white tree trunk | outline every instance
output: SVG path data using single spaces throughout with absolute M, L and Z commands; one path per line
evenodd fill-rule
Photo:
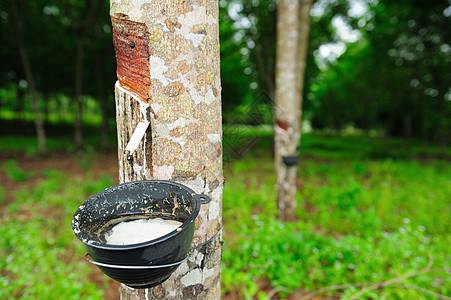
M 156 179 L 169 180 L 187 185 L 197 193 L 210 194 L 212 201 L 207 205 L 203 205 L 197 218 L 193 246 L 204 242 L 215 235 L 222 226 L 222 194 L 223 186 L 222 163 L 222 126 L 220 92 L 218 16 L 218 3 L 212 0 L 195 2 L 187 1 L 141 0 L 111 0 L 111 15 L 118 70 L 118 81 L 115 86 L 118 133 L 118 153 L 121 182 L 145 179 Z M 219 234 L 211 242 L 196 250 L 191 251 L 188 259 L 173 274 L 166 283 L 169 299 L 219 299 L 222 242 Z M 139 122 L 144 127 L 150 121 L 149 127 L 133 152 L 125 149 Z M 121 299 L 152 299 L 149 290 L 134 290 L 122 285 Z
M 280 0 L 278 6 L 277 41 L 276 82 L 275 107 L 274 111 L 275 119 L 275 164 L 277 176 L 277 181 L 279 216 L 282 221 L 296 221 L 295 211 L 296 207 L 296 177 L 297 171 L 296 164 L 292 165 L 288 163 L 290 157 L 295 161 L 298 154 L 298 149 L 300 141 L 301 109 L 306 53 L 310 23 L 310 10 L 313 0 Z

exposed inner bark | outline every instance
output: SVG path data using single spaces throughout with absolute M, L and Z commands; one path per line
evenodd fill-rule
M 111 17 L 113 26 L 113 41 L 115 49 L 117 65 L 117 77 L 122 87 L 138 95 L 141 100 L 145 101 L 148 97 L 148 90 L 151 83 L 149 73 L 150 64 L 149 63 L 149 40 L 147 26 L 143 23 L 135 22 L 128 20 L 123 15 L 118 17 L 114 16 Z

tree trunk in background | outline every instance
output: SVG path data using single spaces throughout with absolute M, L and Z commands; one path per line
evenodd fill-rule
M 439 150 L 442 155 L 446 155 L 446 151 L 448 142 L 450 129 L 447 120 L 449 120 L 449 110 L 447 110 L 447 105 L 446 94 L 449 90 L 449 86 L 444 78 L 436 75 L 434 77 L 434 81 L 437 87 L 439 92 L 439 96 L 437 100 L 438 120 L 437 130 L 438 134 L 437 137 L 439 145 Z M 441 74 L 440 70 L 433 70 L 435 74 Z
M 83 145 L 83 135 L 82 128 L 83 124 L 82 120 L 83 114 L 83 83 L 84 61 L 85 43 L 84 38 L 88 33 L 97 12 L 102 5 L 102 1 L 87 1 L 85 2 L 76 1 L 72 2 L 74 15 L 73 16 L 73 22 L 72 29 L 74 30 L 76 37 L 76 55 L 75 76 L 74 81 L 76 109 L 75 113 L 74 136 L 74 141 L 75 149 L 81 149 Z
M 21 121 L 25 121 L 25 95 L 24 91 L 20 88 L 17 88 L 17 109 L 15 109 L 16 117 L 17 119 L 18 117 Z
M 80 26 L 77 30 L 77 48 L 76 52 L 77 54 L 76 61 L 75 84 L 75 95 L 76 107 L 74 129 L 74 139 L 75 149 L 81 149 L 83 144 L 82 125 L 82 116 L 83 112 L 82 108 L 83 100 L 83 69 L 84 49 L 84 45 L 83 36 L 84 30 Z
M 31 65 L 25 45 L 23 38 L 23 21 L 17 8 L 15 1 L 10 1 L 10 5 L 14 24 L 14 30 L 18 45 L 19 53 L 24 70 L 25 76 L 28 83 L 28 87 L 30 92 L 34 114 L 34 121 L 36 129 L 37 134 L 38 146 L 38 151 L 40 154 L 44 154 L 47 152 L 46 143 L 46 138 L 44 126 L 40 109 L 38 103 L 37 91 L 34 80 L 34 76 L 32 70 Z
M 52 96 L 55 102 L 56 118 L 57 125 L 58 124 L 60 124 L 62 120 L 62 108 L 60 100 L 57 94 L 56 93 L 52 93 Z
M 110 12 L 113 26 L 113 37 L 116 54 L 118 81 L 115 86 L 116 110 L 120 182 L 147 179 L 169 180 L 187 185 L 197 193 L 209 194 L 213 200 L 207 205 L 203 205 L 197 218 L 193 246 L 206 241 L 215 235 L 222 226 L 222 194 L 223 186 L 222 163 L 222 126 L 220 92 L 219 40 L 218 31 L 218 2 L 213 0 L 193 2 L 189 1 L 182 2 L 158 0 L 111 0 Z M 222 241 L 219 234 L 211 242 L 196 250 L 191 251 L 189 257 L 173 274 L 166 283 L 169 299 L 220 299 L 220 281 Z M 139 122 L 150 124 L 136 150 L 131 153 L 125 148 Z M 121 299 L 151 299 L 150 290 L 135 290 L 121 285 Z
M 274 118 L 275 138 L 275 163 L 277 175 L 278 204 L 281 221 L 295 221 L 296 195 L 296 175 L 297 171 L 296 162 L 300 140 L 301 108 L 308 37 L 310 29 L 310 11 L 313 0 L 281 0 L 278 5 L 277 38 L 276 83 Z
M 412 123 L 412 105 L 413 105 L 411 100 L 412 96 L 408 88 L 404 87 L 404 89 L 400 95 L 398 95 L 398 99 L 402 99 L 403 106 L 402 115 L 403 130 L 402 134 L 405 139 L 411 142 L 413 134 Z
M 50 121 L 49 103 L 49 96 L 45 94 L 42 94 L 43 106 L 43 119 L 48 122 Z
M 449 126 L 446 125 L 447 121 L 446 114 L 447 116 L 447 101 L 445 98 L 445 93 L 442 94 L 443 99 L 438 99 L 439 103 L 438 124 L 438 129 L 439 135 L 438 137 L 440 153 L 443 155 L 446 155 L 447 146 L 448 142 L 449 134 Z

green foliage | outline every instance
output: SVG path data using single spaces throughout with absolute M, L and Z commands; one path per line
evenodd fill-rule
M 428 263 L 428 252 L 433 253 L 435 266 L 446 268 L 450 267 L 446 253 L 446 243 L 451 242 L 449 238 L 443 241 L 437 238 L 429 238 L 422 230 L 406 224 L 397 232 L 380 234 L 376 236 L 362 237 L 351 235 L 343 235 L 338 239 L 315 232 L 313 225 L 289 223 L 283 224 L 273 218 L 262 222 L 257 214 L 252 222 L 241 234 L 240 243 L 231 249 L 226 242 L 224 253 L 223 283 L 230 288 L 235 286 L 238 281 L 244 293 L 255 293 L 255 278 L 266 277 L 270 280 L 273 286 L 282 286 L 290 290 L 302 287 L 307 290 L 313 290 L 333 284 L 339 284 L 369 282 L 380 282 L 413 271 L 423 269 Z M 440 287 L 441 292 L 445 294 L 449 292 L 447 288 L 451 280 L 445 271 L 411 279 L 410 283 L 419 283 L 426 288 L 439 278 L 445 281 Z M 391 299 L 389 295 L 397 295 L 400 299 L 405 292 L 388 290 L 383 295 Z
M 259 294 L 257 282 L 259 278 L 268 278 L 273 286 L 287 289 L 279 293 L 283 297 L 299 287 L 310 292 L 333 285 L 384 281 L 425 268 L 429 262 L 429 254 L 433 257 L 433 269 L 451 269 L 448 246 L 451 242 L 449 231 L 451 199 L 451 168 L 442 160 L 413 160 L 416 152 L 400 141 L 375 139 L 355 136 L 336 137 L 305 135 L 302 141 L 299 174 L 298 206 L 297 213 L 300 222 L 282 224 L 277 219 L 276 194 L 274 190 L 274 173 L 272 160 L 269 150 L 258 155 L 250 154 L 227 168 L 223 203 L 224 207 L 225 237 L 222 274 L 223 292 L 239 289 L 245 299 L 251 299 Z M 447 295 L 451 292 L 451 276 L 444 271 L 426 273 L 403 280 L 399 285 L 416 286 Z M 374 299 L 435 299 L 418 290 L 387 287 L 380 290 L 370 292 L 362 296 Z M 371 149 L 376 142 L 387 155 L 402 159 L 374 159 Z M 351 287 L 343 291 L 342 299 L 347 299 L 359 291 L 361 287 Z M 391 154 L 391 149 L 397 150 L 401 155 Z M 429 149 L 429 153 L 433 156 L 435 149 Z
M 360 131 L 349 134 L 345 132 L 339 135 L 335 134 L 315 132 L 315 134 L 304 134 L 301 141 L 301 145 L 300 154 L 304 156 L 311 156 L 320 157 L 326 159 L 355 159 L 370 160 L 374 159 L 378 160 L 385 159 L 408 160 L 424 157 L 429 158 L 446 157 L 451 155 L 451 148 L 441 149 L 435 145 L 431 145 L 426 147 L 416 140 L 406 141 L 402 139 L 386 138 L 376 134 L 373 136 L 364 134 Z
M 450 46 L 445 42 L 451 39 L 447 1 L 415 2 L 411 0 L 393 1 L 359 1 L 364 13 L 355 15 L 355 1 L 338 0 L 334 1 L 316 1 L 312 10 L 303 99 L 303 119 L 311 122 L 313 128 L 341 131 L 349 126 L 363 130 L 385 132 L 388 136 L 419 137 L 424 144 L 434 140 L 440 142 L 443 150 L 449 141 L 447 134 L 451 129 L 450 80 Z M 33 121 L 35 117 L 18 49 L 15 28 L 22 28 L 24 42 L 30 61 L 38 92 L 38 106 L 46 123 L 55 124 L 73 124 L 75 117 L 73 88 L 77 59 L 77 40 L 83 39 L 84 48 L 83 73 L 83 124 L 101 125 L 100 99 L 111 99 L 113 90 L 104 87 L 113 86 L 115 79 L 115 63 L 107 1 L 26 1 L 13 1 L 22 20 L 13 19 L 12 5 L 7 2 L 0 4 L 0 34 L 3 38 L 0 56 L 3 63 L 0 72 L 0 120 L 12 120 Z M 268 106 L 262 107 L 259 119 L 253 117 L 255 107 L 248 105 L 261 95 L 274 99 L 276 46 L 277 0 L 246 1 L 240 0 L 220 0 L 219 18 L 223 117 L 227 125 L 237 120 L 258 125 L 271 122 L 272 113 Z M 343 55 L 331 60 L 321 56 L 321 47 L 337 43 L 345 47 Z M 344 23 L 361 36 L 353 43 L 341 39 L 337 23 Z M 113 121 L 113 101 L 106 101 L 109 121 Z M 382 149 L 375 149 L 374 158 L 381 158 L 388 154 Z M 72 137 L 64 147 L 72 147 Z M 31 154 L 37 149 L 28 147 Z M 41 57 L 52 57 L 45 61 Z
M 115 79 L 115 63 L 111 40 L 111 21 L 108 13 L 109 5 L 108 1 L 64 1 L 58 0 L 50 2 L 32 0 L 28 1 L 13 1 L 20 20 L 16 20 L 13 16 L 13 6 L 8 2 L 3 1 L 0 5 L 1 18 L 0 19 L 0 31 L 5 46 L 0 50 L 0 55 L 4 62 L 0 77 L 0 86 L 12 83 L 16 84 L 24 78 L 22 63 L 17 48 L 17 39 L 15 29 L 19 21 L 22 27 L 24 43 L 32 66 L 37 88 L 41 92 L 47 95 L 60 93 L 72 96 L 73 90 L 74 75 L 76 67 L 77 35 L 82 34 L 86 54 L 83 63 L 85 73 L 83 77 L 85 94 L 97 95 L 97 89 L 96 80 L 92 80 L 93 74 L 100 70 L 105 80 L 113 84 Z M 20 102 L 10 99 L 12 106 L 21 106 Z M 50 57 L 44 61 L 41 57 Z
M 349 23 L 353 23 L 362 36 L 358 41 L 346 44 L 346 51 L 336 60 L 328 64 L 315 79 L 311 87 L 311 93 L 307 99 L 306 106 L 313 111 L 313 128 L 332 128 L 339 130 L 349 125 L 366 130 L 375 129 L 382 129 L 388 136 L 421 137 L 425 144 L 428 140 L 440 141 L 443 145 L 450 141 L 447 135 L 451 127 L 450 119 L 451 111 L 449 87 L 450 75 L 446 70 L 450 67 L 450 49 L 444 41 L 449 40 L 451 36 L 449 17 L 445 12 L 449 5 L 446 1 L 418 2 L 409 0 L 397 1 L 382 0 L 375 3 L 368 2 L 367 13 L 355 19 L 347 18 Z M 335 14 L 334 18 L 344 18 Z
M 6 201 L 5 189 L 4 188 L 0 186 L 0 205 L 4 202 Z
M 88 175 L 82 186 L 83 193 L 90 195 L 92 195 L 96 193 L 101 191 L 107 187 L 114 185 L 114 181 L 111 177 L 104 173 L 101 174 L 101 175 L 96 181 L 92 180 L 92 176 Z
M 4 136 L 0 136 L 0 151 L 11 151 L 24 154 L 28 156 L 32 156 L 38 153 L 36 137 L 21 136 L 13 135 L 6 135 Z M 49 152 L 55 151 L 75 152 L 73 144 L 73 138 L 72 134 L 68 135 L 60 133 L 54 136 L 48 136 L 46 140 Z M 102 146 L 98 136 L 98 132 L 97 128 L 88 127 L 84 136 L 84 145 L 87 152 L 80 152 L 84 155 L 91 155 L 94 149 L 98 149 Z M 90 164 L 85 160 L 81 160 L 79 164 L 83 167 L 88 168 Z M 116 138 L 115 136 L 110 136 L 110 143 L 113 144 Z
M 102 299 L 103 287 L 99 287 L 89 279 L 88 274 L 90 269 L 87 264 L 79 259 L 85 252 L 83 245 L 77 241 L 72 232 L 70 225 L 73 213 L 87 196 L 86 191 L 100 190 L 110 185 L 113 181 L 105 175 L 97 180 L 93 180 L 92 175 L 88 175 L 89 179 L 77 177 L 68 179 L 68 175 L 60 171 L 48 169 L 41 171 L 45 178 L 35 188 L 20 190 L 15 193 L 15 202 L 7 205 L 0 221 L 0 287 L 0 299 L 22 298 L 47 299 L 63 298 L 68 299 Z
M 16 182 L 20 182 L 24 181 L 33 176 L 35 172 L 31 171 L 27 172 L 17 165 L 17 162 L 14 160 L 9 160 L 4 163 L 3 164 L 1 168 L 2 171 L 6 172 L 9 178 Z
M 271 143 L 266 131 L 252 134 L 252 128 L 243 126 L 233 133 L 247 137 L 263 136 L 255 143 L 259 147 L 244 154 L 242 160 L 231 162 L 225 165 L 226 180 L 223 198 L 223 218 L 225 225 L 222 272 L 223 292 L 237 291 L 246 299 L 263 299 L 267 295 L 259 289 L 258 279 L 267 278 L 274 288 L 283 287 L 279 293 L 282 298 L 298 288 L 313 291 L 332 285 L 372 282 L 377 283 L 423 269 L 429 262 L 429 254 L 433 257 L 433 269 L 451 269 L 448 246 L 451 242 L 449 231 L 451 199 L 451 169 L 446 162 L 434 158 L 437 149 L 429 148 L 420 152 L 430 156 L 425 160 L 416 159 L 420 150 L 398 140 L 385 140 L 354 135 L 342 137 L 319 135 L 304 135 L 300 152 L 298 203 L 297 214 L 300 222 L 282 224 L 277 219 L 274 165 L 270 151 Z M 44 169 L 40 171 L 43 177 L 32 189 L 17 190 L 13 195 L 16 200 L 3 206 L 0 222 L 0 298 L 9 299 L 27 297 L 36 298 L 101 299 L 105 286 L 98 286 L 89 279 L 89 266 L 79 260 L 86 252 L 71 231 L 70 222 L 74 212 L 84 199 L 114 184 L 113 179 L 104 174 L 96 178 L 89 172 L 90 166 L 86 165 L 86 174 L 82 179 L 54 169 Z M 451 275 L 442 271 L 421 274 L 404 280 L 399 285 L 415 286 L 447 295 L 451 292 Z M 363 295 L 372 299 L 434 299 L 419 290 L 386 287 Z M 348 299 L 360 289 L 351 287 L 342 291 L 342 299 Z M 5 201 L 4 189 L 0 187 L 0 204 Z M 385 154 L 375 159 L 374 148 Z M 14 162 L 8 162 L 7 166 L 19 166 Z
M 17 136 L 10 135 L 6 136 L 0 136 L 0 151 L 13 151 L 19 153 L 23 153 L 29 156 L 34 155 L 38 153 L 37 142 L 37 138 L 35 137 Z M 50 139 L 52 138 L 47 139 L 47 145 L 49 149 L 54 150 L 66 149 L 67 145 L 66 142 L 68 141 L 65 139 L 60 137 L 59 139 Z
M 75 119 L 75 115 L 68 109 L 70 108 L 72 99 L 64 95 L 59 95 L 56 97 L 38 97 L 38 106 L 47 106 L 48 112 L 44 115 L 43 113 L 42 117 L 48 124 L 59 124 L 63 123 L 72 124 Z M 5 88 L 0 88 L 0 95 L 5 95 L 1 102 L 7 107 L 0 110 L 0 119 L 5 120 L 19 120 L 33 122 L 35 118 L 35 114 L 32 110 L 32 107 L 28 105 L 29 98 L 23 100 L 27 102 L 26 107 L 18 108 L 13 106 L 20 96 L 17 92 L 17 87 L 9 86 Z M 100 126 L 101 122 L 101 114 L 99 104 L 97 100 L 88 96 L 82 98 L 83 107 L 87 107 L 83 115 L 83 123 L 87 125 L 96 126 Z

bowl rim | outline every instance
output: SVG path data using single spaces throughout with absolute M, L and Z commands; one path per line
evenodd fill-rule
M 155 180 L 151 179 L 149 180 L 142 180 L 132 181 L 115 185 L 107 188 L 91 196 L 82 204 L 80 206 L 75 213 L 72 219 L 72 229 L 76 237 L 87 246 L 100 249 L 109 250 L 131 250 L 155 245 L 161 242 L 165 241 L 182 232 L 192 224 L 199 213 L 201 204 L 199 198 L 195 196 L 200 194 L 195 193 L 191 188 L 179 183 L 166 180 Z M 134 244 L 120 245 L 105 244 L 91 239 L 84 235 L 80 229 L 75 223 L 75 216 L 82 212 L 81 206 L 84 206 L 87 202 L 104 194 L 109 192 L 109 190 L 117 187 L 131 185 L 140 183 L 147 184 L 164 184 L 176 186 L 184 190 L 193 197 L 194 205 L 194 209 L 189 218 L 173 231 L 156 239 L 144 242 Z

